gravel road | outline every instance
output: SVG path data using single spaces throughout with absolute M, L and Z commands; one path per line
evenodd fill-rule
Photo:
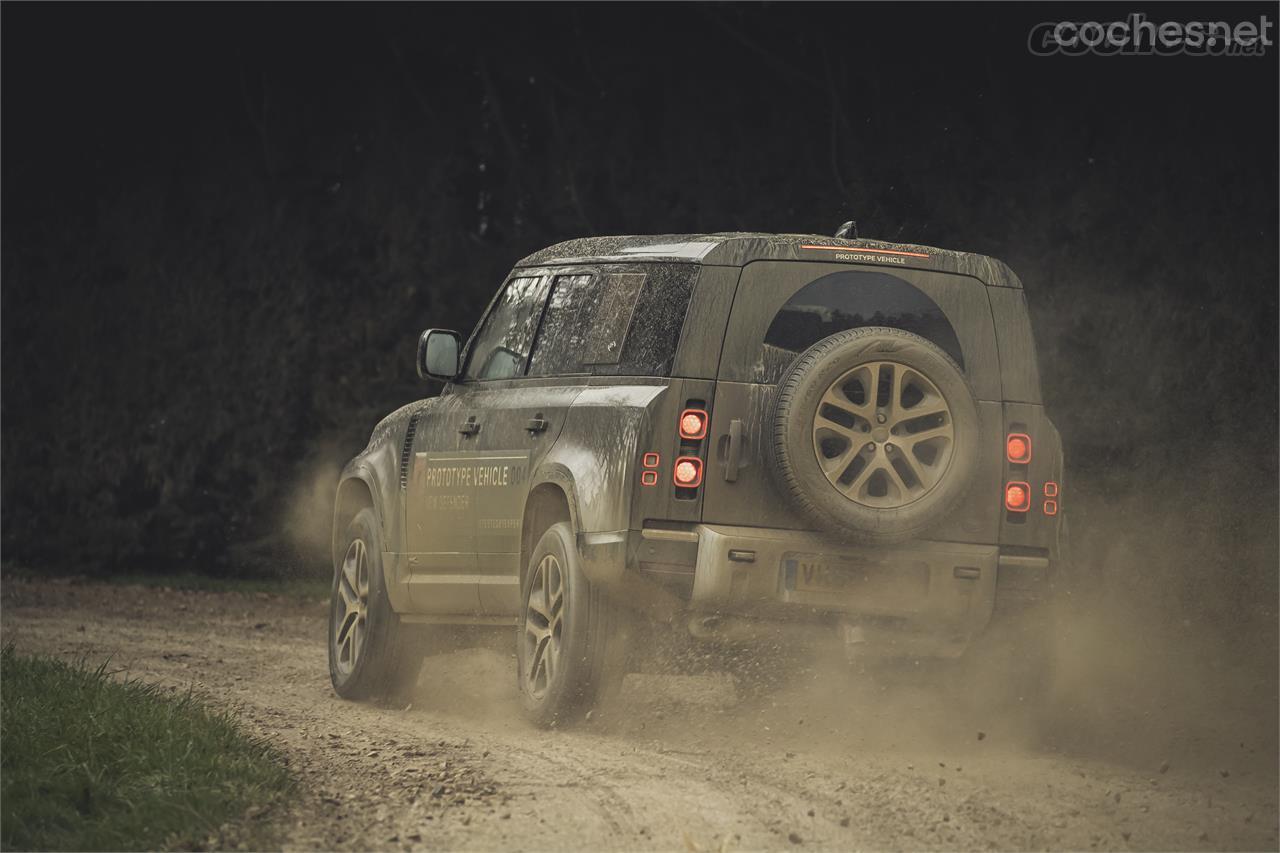
M 239 708 L 248 727 L 277 744 L 301 782 L 294 803 L 280 819 L 286 849 L 656 849 L 660 850 L 871 849 L 1277 850 L 1277 775 L 1274 743 L 1229 726 L 1191 730 L 1179 724 L 1153 746 L 1142 711 L 1129 724 L 1077 731 L 1051 744 L 915 684 L 895 686 L 826 673 L 769 696 L 740 701 L 728 676 L 629 676 L 620 697 L 574 730 L 537 731 L 515 714 L 513 660 L 498 644 L 430 657 L 411 706 L 389 708 L 343 702 L 333 694 L 326 674 L 324 604 L 285 597 L 6 579 L 3 586 L 3 640 L 23 651 L 110 661 L 130 674 L 178 689 L 193 687 L 215 702 Z

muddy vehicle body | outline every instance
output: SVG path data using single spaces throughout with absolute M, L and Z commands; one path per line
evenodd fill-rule
M 340 477 L 333 526 L 334 588 L 329 641 L 332 682 L 342 696 L 373 696 L 417 675 L 426 625 L 515 626 L 521 698 L 531 717 L 545 723 L 585 707 L 625 665 L 636 616 L 714 641 L 737 642 L 763 632 L 803 629 L 889 655 L 958 657 L 1002 617 L 1031 612 L 1048 598 L 1061 559 L 1063 458 L 1058 433 L 1045 414 L 1030 323 L 1020 280 L 1002 263 L 988 257 L 927 247 L 815 235 L 726 234 L 577 239 L 541 250 L 517 263 L 466 344 L 456 333 L 430 328 L 419 341 L 418 371 L 445 384 L 439 396 L 413 402 L 385 418 Z

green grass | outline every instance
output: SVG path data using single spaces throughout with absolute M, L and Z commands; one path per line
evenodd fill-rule
M 154 685 L 113 679 L 104 665 L 95 669 L 47 658 L 17 655 L 11 646 L 0 651 L 0 846 L 7 850 L 120 850 L 203 847 L 228 822 L 237 841 L 261 847 L 270 828 L 264 817 L 291 783 L 289 776 L 266 743 L 241 732 L 232 714 L 208 709 L 190 694 L 171 694 Z M 247 816 L 257 806 L 255 819 Z

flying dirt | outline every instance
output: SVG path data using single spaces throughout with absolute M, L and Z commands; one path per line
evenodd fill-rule
M 326 603 L 275 596 L 7 579 L 3 589 L 3 640 L 23 651 L 111 662 L 124 673 L 180 690 L 192 688 L 215 704 L 238 708 L 248 728 L 276 744 L 301 784 L 282 816 L 280 843 L 287 849 L 959 849 L 1258 850 L 1278 847 L 1275 727 L 1248 724 L 1238 712 L 1268 700 L 1240 683 L 1216 700 L 1217 724 L 1210 724 L 1177 688 L 1144 682 L 1133 696 L 1124 687 L 1131 669 L 1086 667 L 1092 658 L 1127 658 L 1119 639 L 1098 634 L 1101 651 L 1084 643 L 1062 668 L 1073 700 L 1062 720 L 1029 722 L 990 710 L 979 692 L 954 694 L 936 685 L 927 673 L 875 673 L 837 665 L 805 667 L 778 689 L 741 696 L 734 680 L 723 673 L 629 675 L 618 695 L 573 729 L 537 730 L 518 715 L 510 635 L 427 658 L 411 701 L 396 708 L 342 701 L 333 694 L 325 664 Z M 234 830 L 208 845 L 235 846 Z

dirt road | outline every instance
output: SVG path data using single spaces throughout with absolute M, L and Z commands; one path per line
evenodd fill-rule
M 1202 748 L 1166 757 L 1084 735 L 1070 747 L 1033 746 L 1014 727 L 982 719 L 919 688 L 849 684 L 828 675 L 769 698 L 740 701 L 728 676 L 629 676 L 620 698 L 571 731 L 539 731 L 522 722 L 514 711 L 512 659 L 497 648 L 458 651 L 429 658 L 411 707 L 389 709 L 336 699 L 327 681 L 323 603 L 259 595 L 198 593 L 103 585 L 6 580 L 3 587 L 3 639 L 22 650 L 111 661 L 132 674 L 180 689 L 193 686 L 217 702 L 239 707 L 249 727 L 277 743 L 301 781 L 295 804 L 284 818 L 283 843 L 290 849 L 593 849 L 732 850 L 777 849 L 1277 849 L 1277 784 L 1274 751 L 1232 731 L 1190 737 Z

